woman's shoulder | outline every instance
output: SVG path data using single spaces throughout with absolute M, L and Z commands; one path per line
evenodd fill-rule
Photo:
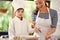
M 53 18 L 54 15 L 57 15 L 57 11 L 54 9 L 50 9 L 50 14 Z
M 54 9 L 50 9 L 50 13 L 52 14 L 56 14 L 58 12 Z

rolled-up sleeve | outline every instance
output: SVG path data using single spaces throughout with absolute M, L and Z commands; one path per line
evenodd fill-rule
M 58 18 L 57 11 L 52 9 L 51 9 L 50 13 L 51 11 L 51 26 L 52 28 L 56 28 L 58 20 Z

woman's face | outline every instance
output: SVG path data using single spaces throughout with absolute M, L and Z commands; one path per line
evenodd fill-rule
M 45 1 L 43 0 L 37 0 L 35 1 L 36 7 L 37 9 L 38 7 L 38 9 L 43 7 L 45 5 Z

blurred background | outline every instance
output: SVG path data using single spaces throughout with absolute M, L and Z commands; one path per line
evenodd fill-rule
M 10 2 L 2 1 L 0 1 L 0 32 L 7 32 L 8 28 L 9 21 L 11 18 L 12 9 L 11 4 Z
M 8 26 L 10 19 L 11 21 L 11 17 L 12 9 L 11 2 L 7 1 L 0 1 L 0 32 L 7 32 L 8 30 Z

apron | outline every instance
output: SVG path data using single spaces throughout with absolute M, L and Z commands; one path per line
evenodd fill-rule
M 45 40 L 45 32 L 49 30 L 50 28 L 51 22 L 50 11 L 49 14 L 49 19 L 46 19 L 38 17 L 39 15 L 39 11 L 38 14 L 36 18 L 36 27 L 39 28 L 40 28 L 41 32 L 40 33 L 36 33 L 40 36 L 38 39 L 39 40 Z

